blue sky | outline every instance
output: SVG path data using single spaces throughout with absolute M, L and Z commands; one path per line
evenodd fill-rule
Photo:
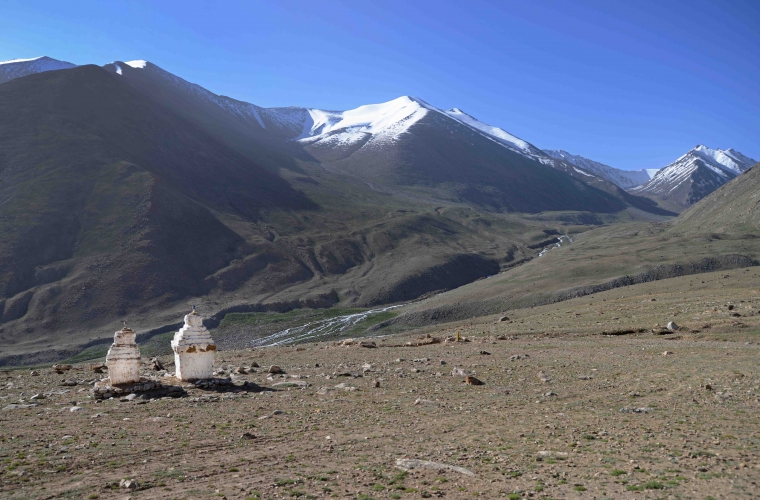
M 330 109 L 345 109 L 411 94 L 441 108 L 458 107 L 481 120 L 503 128 L 541 148 L 560 148 L 621 168 L 657 168 L 672 161 L 699 143 L 718 148 L 732 147 L 760 161 L 760 4 L 757 0 L 703 1 L 602 1 L 598 2 L 393 0 L 350 2 L 316 1 L 98 1 L 53 2 L 4 0 L 0 20 L 0 60 L 46 55 L 79 64 L 145 59 L 212 91 L 265 106 L 297 105 Z

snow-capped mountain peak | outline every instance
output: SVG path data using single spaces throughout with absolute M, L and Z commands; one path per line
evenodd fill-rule
M 17 59 L 0 62 L 0 84 L 4 83 L 11 80 L 33 74 L 55 70 L 68 69 L 77 66 L 68 62 L 56 60 L 46 56 L 39 57 L 26 59 Z
M 656 195 L 666 199 L 676 199 L 679 204 L 686 206 L 692 204 L 724 184 L 752 167 L 756 161 L 732 149 L 723 150 L 719 149 L 713 149 L 703 145 L 697 146 L 670 164 L 663 168 L 647 183 L 638 187 L 634 191 L 651 195 Z

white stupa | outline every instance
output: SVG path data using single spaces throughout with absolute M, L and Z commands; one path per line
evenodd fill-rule
M 140 352 L 135 340 L 136 335 L 135 331 L 127 327 L 124 321 L 124 328 L 114 334 L 114 341 L 109 350 L 106 357 L 106 362 L 109 372 L 110 384 L 127 384 L 140 382 Z
M 211 378 L 213 374 L 213 363 L 216 346 L 209 332 L 203 325 L 203 318 L 197 313 L 194 306 L 193 311 L 184 317 L 184 325 L 175 335 L 171 343 L 175 356 L 176 378 L 185 381 L 192 381 Z

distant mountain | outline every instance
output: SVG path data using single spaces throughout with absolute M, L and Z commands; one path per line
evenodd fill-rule
M 661 169 L 652 179 L 643 185 L 631 190 L 634 194 L 645 195 L 653 199 L 662 201 L 673 206 L 684 208 L 692 205 L 754 165 L 756 161 L 732 149 L 725 150 L 709 148 L 703 145 L 698 145 L 674 162 Z
M 43 72 L 57 70 L 73 68 L 77 66 L 68 62 L 56 60 L 45 56 L 28 59 L 18 59 L 6 61 L 0 61 L 0 84 L 22 77 Z
M 601 177 L 624 189 L 630 189 L 648 182 L 653 177 L 657 170 L 649 169 L 644 169 L 632 171 L 622 170 L 579 156 L 571 154 L 563 150 L 543 150 L 543 152 L 555 159 L 562 160 Z

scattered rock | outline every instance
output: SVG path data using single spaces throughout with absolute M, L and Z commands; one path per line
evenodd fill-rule
M 312 385 L 302 380 L 291 380 L 289 381 L 285 381 L 276 383 L 271 386 L 274 388 L 304 388 L 308 387 Z
M 552 377 L 548 374 L 542 371 L 540 371 L 538 375 L 539 379 L 543 382 L 546 383 L 548 383 L 552 381 Z
M 77 381 L 69 379 L 68 379 L 61 381 L 60 385 L 63 386 L 75 386 L 77 385 Z
M 560 460 L 564 460 L 569 457 L 569 453 L 565 452 L 560 452 L 543 450 L 538 452 L 536 459 L 536 461 L 543 461 L 544 459 L 555 458 Z
M 590 375 L 581 375 L 577 377 L 579 378 L 577 379 L 582 380 L 592 380 L 594 377 Z
M 510 321 L 510 318 L 506 316 L 502 316 L 499 320 L 501 322 L 505 322 Z
M 479 354 L 482 355 L 491 355 L 491 353 L 487 351 L 483 350 L 479 351 Z
M 279 366 L 275 365 L 271 365 L 269 369 L 268 368 L 268 373 L 273 374 L 283 374 L 285 373 L 283 369 Z
M 417 398 L 413 404 L 414 405 L 426 405 L 437 406 L 437 403 L 434 401 L 426 399 Z
M 55 364 L 50 368 L 53 370 L 59 373 L 71 370 L 72 369 L 72 365 L 68 364 Z
M 251 367 L 254 368 L 258 368 L 261 366 L 255 361 L 254 360 L 251 364 Z
M 484 385 L 484 382 L 483 382 L 475 377 L 470 375 L 466 376 L 465 381 L 468 385 Z
M 30 397 L 30 400 L 35 400 L 46 399 L 46 397 L 44 394 L 38 393 L 39 394 L 35 394 Z
M 97 363 L 89 365 L 90 370 L 94 372 L 95 373 L 104 373 L 105 370 L 107 370 L 107 366 L 103 363 Z
M 648 407 L 632 408 L 627 407 L 620 410 L 623 413 L 648 413 L 654 410 L 653 409 L 653 408 Z
M 377 346 L 375 342 L 373 341 L 361 341 L 359 344 L 360 347 L 369 348 L 376 348 Z
M 380 387 L 380 382 L 379 380 L 375 380 L 373 383 L 373 387 L 378 388 Z
M 346 339 L 337 344 L 340 346 L 351 346 L 355 344 L 355 340 L 353 339 Z
M 665 351 L 661 354 L 664 356 L 669 356 L 674 354 L 673 352 L 669 351 Z
M 523 354 L 525 355 L 514 355 L 510 356 L 510 361 L 515 361 L 523 359 L 527 359 L 531 357 L 527 354 Z
M 241 439 L 251 440 L 256 439 L 256 436 L 253 434 L 249 432 L 245 432 L 245 433 L 241 435 Z
M 437 470 L 449 470 L 470 476 L 475 476 L 475 474 L 471 471 L 462 467 L 422 460 L 414 459 L 396 459 L 396 467 L 405 471 L 420 468 L 425 468 Z
M 671 321 L 667 324 L 667 329 L 672 332 L 679 330 L 679 327 L 675 322 Z
M 452 370 L 451 375 L 454 376 L 467 376 L 471 373 L 470 372 L 460 367 L 454 367 Z
M 74 412 L 78 412 L 86 410 L 82 407 L 78 406 L 74 406 L 69 408 L 69 411 L 73 413 Z
M 152 371 L 161 371 L 166 370 L 161 362 L 157 357 L 153 357 L 150 361 Z
M 2 409 L 5 411 L 17 409 L 24 409 L 33 408 L 39 405 L 36 404 L 11 404 L 6 406 Z

